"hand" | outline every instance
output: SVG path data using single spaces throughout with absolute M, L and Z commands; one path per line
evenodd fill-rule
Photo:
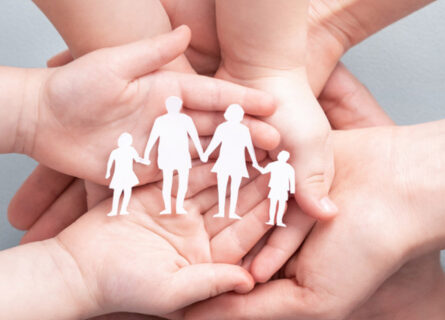
M 114 219 L 107 218 L 106 213 L 111 205 L 111 198 L 84 215 L 59 235 L 57 238 L 70 253 L 82 271 L 84 282 L 88 283 L 93 302 L 100 301 L 101 309 L 95 312 L 127 311 L 160 315 L 165 315 L 192 303 L 227 291 L 246 292 L 252 288 L 253 282 L 248 273 L 241 267 L 225 264 L 238 262 L 270 227 L 256 221 L 258 212 L 266 213 L 265 192 L 251 192 L 260 188 L 266 190 L 267 178 L 252 184 L 248 184 L 240 190 L 240 213 L 248 223 L 250 228 L 254 225 L 259 237 L 245 237 L 244 224 L 228 224 L 226 220 L 216 224 L 212 217 L 217 204 L 216 177 L 210 170 L 212 163 L 191 168 L 190 177 L 191 185 L 189 189 L 190 199 L 184 204 L 189 213 L 187 216 L 166 218 L 158 214 L 163 208 L 160 186 L 153 185 L 135 188 L 129 209 L 131 215 Z M 155 293 L 148 301 L 146 292 Z M 190 279 L 194 279 L 193 290 L 190 290 Z M 105 262 L 108 268 L 100 268 Z
M 296 189 L 295 198 L 304 212 L 318 219 L 328 219 L 334 217 L 338 210 L 328 195 L 334 174 L 334 164 L 330 124 L 312 92 L 308 82 L 304 63 L 307 51 L 306 42 L 307 1 L 290 2 L 283 0 L 273 6 L 267 1 L 257 2 L 254 11 L 247 2 L 228 0 L 216 2 L 218 32 L 223 60 L 216 74 L 219 78 L 271 93 L 277 101 L 278 107 L 277 112 L 266 120 L 282 133 L 280 148 L 288 150 L 291 155 L 290 164 L 294 167 L 296 175 Z M 276 36 L 275 30 L 280 30 L 280 37 Z M 264 50 L 264 43 L 268 43 L 266 50 Z M 287 53 L 283 56 L 283 47 Z M 291 44 L 288 39 L 294 39 Z M 270 158 L 275 156 L 275 151 Z
M 405 129 L 381 128 L 339 132 L 334 136 L 336 161 L 340 164 L 333 185 L 333 196 L 342 209 L 342 214 L 330 223 L 318 222 L 300 250 L 287 265 L 282 279 L 270 281 L 256 287 L 250 294 L 240 297 L 233 295 L 224 295 L 190 310 L 187 316 L 193 319 L 202 319 L 204 314 L 211 309 L 217 319 L 237 319 L 245 316 L 260 319 L 297 319 L 320 318 L 344 319 L 350 312 L 369 297 L 379 285 L 408 260 L 438 245 L 437 229 L 427 223 L 430 231 L 426 231 L 415 217 L 421 212 L 435 212 L 437 218 L 441 205 L 436 201 L 429 202 L 428 209 L 415 195 L 423 193 L 406 189 L 407 178 L 391 171 L 396 167 L 398 173 L 411 171 L 406 169 L 404 162 L 406 154 L 415 154 L 415 152 L 405 150 L 417 135 L 420 142 L 422 134 L 412 135 Z M 279 235 L 272 234 L 263 250 L 267 248 L 267 255 L 261 253 L 250 267 L 254 276 L 266 272 L 274 258 L 286 261 L 289 253 L 294 252 L 305 238 L 306 233 L 312 226 L 312 222 L 291 202 L 284 222 L 289 226 Z M 337 124 L 349 114 L 347 125 L 352 126 L 355 120 L 360 126 L 364 126 L 362 114 L 372 114 L 370 124 L 377 122 L 391 124 L 389 118 L 384 119 L 377 105 L 363 86 L 357 87 L 357 80 L 348 82 L 345 88 L 358 89 L 356 98 L 369 98 L 361 101 L 362 108 L 355 114 L 339 92 L 338 106 L 332 114 Z M 283 247 L 283 240 L 294 239 L 299 238 L 294 249 Z M 392 188 L 382 190 L 374 185 L 386 185 Z M 431 234 L 427 238 L 428 246 L 424 246 L 426 233 Z M 411 142 L 403 141 L 403 134 Z M 441 198 L 428 195 L 429 199 Z M 341 77 L 349 77 L 343 71 Z M 238 308 L 239 303 L 243 303 L 243 308 Z M 268 308 L 257 308 L 266 304 Z M 418 132 L 425 130 L 419 126 Z M 363 208 L 364 201 L 369 204 Z M 419 146 L 410 147 L 419 150 Z M 354 98 L 353 105 L 357 102 Z
M 51 72 L 44 86 L 43 100 L 41 106 L 38 130 L 33 135 L 34 137 L 31 156 L 57 170 L 104 184 L 105 182 L 100 174 L 100 168 L 120 133 L 131 127 L 136 149 L 144 144 L 153 118 L 165 112 L 159 103 L 164 97 L 175 94 L 181 96 L 188 107 L 209 110 L 224 109 L 231 101 L 242 99 L 247 110 L 256 111 L 263 115 L 273 112 L 272 99 L 260 93 L 204 77 L 166 72 L 148 74 L 183 51 L 187 45 L 189 34 L 186 28 L 182 28 L 162 37 L 154 41 L 149 40 L 109 49 L 104 49 L 82 57 L 66 66 Z M 272 127 L 266 127 L 273 131 L 273 140 L 256 137 L 258 142 L 267 149 L 267 143 L 276 144 L 277 134 Z M 202 119 L 216 115 L 199 113 L 194 114 L 198 129 L 203 133 Z M 149 172 L 145 172 L 141 177 L 141 182 L 149 182 L 156 172 L 156 168 Z M 79 163 L 70 154 L 74 154 L 86 160 Z M 196 94 L 196 90 L 207 91 L 207 96 Z M 96 68 L 92 75 L 79 78 L 79 74 L 86 75 Z M 144 89 L 157 94 L 145 95 Z M 260 129 L 254 120 L 251 125 L 258 127 L 252 131 Z M 72 98 L 73 94 L 77 97 L 75 105 Z M 212 98 L 217 96 L 223 99 L 216 101 Z M 165 54 L 158 55 L 160 50 L 165 50 Z M 139 61 L 148 61 L 142 66 Z M 145 121 L 138 121 L 142 115 Z M 112 60 L 119 57 L 119 62 Z M 214 130 L 208 127 L 203 130 Z M 65 83 L 71 83 L 68 88 Z M 87 128 L 97 128 L 93 131 Z M 129 59 L 122 59 L 122 55 Z M 71 140 L 74 135 L 76 140 Z

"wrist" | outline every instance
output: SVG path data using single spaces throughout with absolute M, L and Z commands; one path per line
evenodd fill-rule
M 12 152 L 25 154 L 32 157 L 34 149 L 34 142 L 39 122 L 39 115 L 42 111 L 42 107 L 44 104 L 43 90 L 48 76 L 50 72 L 49 69 L 22 69 L 21 80 L 23 84 L 21 94 L 22 98 L 21 103 L 18 107 L 19 111 L 16 123 L 15 138 Z
M 71 254 L 57 238 L 54 238 L 43 242 L 47 254 L 50 258 L 53 264 L 54 272 L 52 276 L 61 288 L 59 292 L 60 298 L 64 296 L 64 307 L 66 312 L 70 314 L 68 318 L 84 319 L 101 314 L 101 309 L 95 295 L 85 280 L 79 266 Z
M 0 280 L 3 289 L 8 288 L 0 297 L 0 319 L 81 319 L 93 316 L 98 309 L 89 295 L 83 284 L 82 276 L 75 262 L 66 251 L 59 245 L 55 239 L 37 242 L 20 246 L 0 252 Z
M 410 216 L 412 228 L 409 232 L 411 241 L 409 248 L 410 257 L 417 257 L 418 255 L 445 248 L 445 203 L 444 199 L 445 189 L 445 120 L 420 125 L 397 128 L 396 139 L 397 143 L 394 147 L 396 156 L 395 168 L 402 177 L 398 186 L 407 212 Z

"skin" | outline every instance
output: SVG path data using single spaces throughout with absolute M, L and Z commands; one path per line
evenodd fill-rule
M 422 304 L 422 308 L 433 307 L 442 305 L 438 299 L 443 292 L 443 287 L 433 288 L 425 286 L 435 279 L 443 279 L 438 275 L 437 254 L 433 263 L 432 257 L 423 256 L 424 252 L 434 251 L 443 245 L 445 236 L 441 227 L 443 207 L 440 196 L 444 185 L 429 185 L 427 189 L 417 188 L 409 183 L 418 174 L 429 175 L 427 182 L 441 183 L 435 171 L 435 162 L 430 154 L 437 154 L 438 150 L 443 148 L 443 137 L 438 137 L 437 132 L 443 129 L 443 122 L 415 126 L 406 131 L 404 127 L 392 138 L 401 143 L 392 144 L 391 139 L 387 139 L 387 130 L 394 132 L 397 128 L 389 128 L 365 129 L 353 131 L 339 131 L 335 136 L 336 161 L 340 162 L 345 171 L 339 171 L 341 184 L 335 192 L 336 198 L 340 200 L 344 193 L 354 193 L 355 202 L 344 206 L 340 217 L 330 223 L 318 223 L 306 241 L 300 254 L 292 259 L 286 267 L 285 278 L 291 275 L 294 269 L 303 275 L 299 282 L 303 284 L 307 281 L 315 288 L 291 288 L 282 282 L 290 283 L 286 279 L 274 280 L 265 285 L 258 286 L 248 295 L 241 296 L 244 308 L 238 308 L 235 294 L 223 295 L 208 303 L 219 303 L 212 306 L 212 315 L 220 319 L 228 312 L 231 319 L 241 317 L 240 312 L 247 310 L 250 316 L 269 318 L 289 318 L 289 314 L 282 312 L 287 310 L 294 317 L 299 315 L 304 319 L 309 316 L 322 319 L 343 318 L 346 307 L 340 311 L 332 307 L 331 302 L 352 301 L 349 295 L 361 293 L 370 289 L 360 287 L 375 286 L 375 281 L 398 267 L 392 264 L 403 264 L 405 259 L 418 258 L 406 264 L 392 280 L 384 284 L 376 294 L 391 290 L 391 283 L 403 282 L 403 274 L 412 275 L 418 270 L 436 271 L 432 277 L 425 279 L 423 287 L 428 297 L 435 298 L 427 304 Z M 28 256 L 32 255 L 48 257 L 47 252 L 51 255 L 51 261 L 65 267 L 57 270 L 64 270 L 60 276 L 63 281 L 55 281 L 51 287 L 68 283 L 71 291 L 81 293 L 73 299 L 66 287 L 61 287 L 57 298 L 68 300 L 55 302 L 67 304 L 66 310 L 74 311 L 76 316 L 81 316 L 119 310 L 129 310 L 121 306 L 125 304 L 132 311 L 160 314 L 171 311 L 175 306 L 170 305 L 172 300 L 187 303 L 197 298 L 194 290 L 179 291 L 193 293 L 191 298 L 178 295 L 176 290 L 169 294 L 175 294 L 175 299 L 162 299 L 162 303 L 157 301 L 147 304 L 146 293 L 155 290 L 159 293 L 158 280 L 154 284 L 147 280 L 145 266 L 140 279 L 132 264 L 130 274 L 125 274 L 130 266 L 119 254 L 130 255 L 136 265 L 139 260 L 144 267 L 144 254 L 149 254 L 150 263 L 158 259 L 168 265 L 170 261 L 174 262 L 173 272 L 166 272 L 167 268 L 153 267 L 152 271 L 157 276 L 149 279 L 167 279 L 169 286 L 162 286 L 168 296 L 173 284 L 181 288 L 181 284 L 186 285 L 195 268 L 199 269 L 199 275 L 205 277 L 201 263 L 206 260 L 206 253 L 211 252 L 211 260 L 216 263 L 224 260 L 231 263 L 241 258 L 259 239 L 254 240 L 250 245 L 240 241 L 249 237 L 247 230 L 259 231 L 259 227 L 252 228 L 252 218 L 258 217 L 261 224 L 265 210 L 260 207 L 262 196 L 256 197 L 256 209 L 244 213 L 245 218 L 237 224 L 237 228 L 230 226 L 228 230 L 216 231 L 220 226 L 211 230 L 206 223 L 216 208 L 216 190 L 199 192 L 203 189 L 208 190 L 208 169 L 205 165 L 194 169 L 196 183 L 191 189 L 194 199 L 189 201 L 187 207 L 195 214 L 185 217 L 186 221 L 176 219 L 162 220 L 157 213 L 162 209 L 162 204 L 159 187 L 149 186 L 139 188 L 132 208 L 134 215 L 123 218 L 130 223 L 115 220 L 111 221 L 104 217 L 104 213 L 110 205 L 109 201 L 85 215 L 57 237 L 57 245 L 52 241 L 25 246 L 26 252 L 20 251 L 20 256 Z M 375 143 L 391 144 L 397 146 L 390 160 L 398 164 L 401 172 L 408 173 L 385 182 L 394 187 L 391 196 L 383 190 L 376 196 L 395 206 L 386 207 L 382 214 L 364 211 L 360 198 L 370 195 L 369 177 L 390 180 L 388 174 L 376 175 L 372 169 L 382 172 L 388 167 L 388 158 L 384 157 L 383 166 L 378 157 L 371 163 L 362 159 L 369 159 L 369 153 L 356 152 L 356 144 L 350 144 L 357 140 L 361 142 L 361 150 L 376 154 Z M 397 155 L 404 153 L 413 149 L 422 154 L 422 159 L 426 159 L 424 167 L 407 169 L 405 156 L 401 160 Z M 278 295 L 272 295 L 273 291 L 267 292 L 268 303 L 273 303 L 272 297 L 277 297 L 276 310 L 282 314 L 270 314 L 272 308 L 259 308 L 266 303 L 258 301 L 265 286 L 273 287 L 278 285 Z M 138 299 L 137 290 L 120 290 L 119 285 L 128 285 L 128 281 L 136 281 L 138 286 L 143 288 L 142 300 Z M 246 199 L 243 203 L 251 207 L 247 200 L 252 198 L 252 187 L 262 190 L 261 186 L 248 184 L 244 191 Z M 208 316 L 202 309 L 193 309 L 186 315 L 197 320 L 203 315 Z M 8 269 L 8 261 L 15 260 L 17 251 L 8 251 L 9 257 L 2 259 L 2 267 Z M 401 303 L 413 299 L 414 289 L 396 299 Z M 184 266 L 178 270 L 178 263 L 185 258 L 199 263 Z M 425 147 L 423 142 L 426 136 L 431 136 L 437 142 Z M 440 309 L 435 308 L 429 311 L 433 318 L 443 316 Z M 216 246 L 219 240 L 227 246 L 219 254 Z M 115 281 L 117 272 L 122 272 L 125 282 Z M 290 214 L 304 218 L 309 218 L 301 213 L 290 211 L 286 217 Z M 108 289 L 109 278 L 112 278 L 115 291 Z M 345 257 L 328 259 L 334 252 Z M 207 281 L 203 283 L 205 295 L 209 293 Z M 378 300 L 378 295 L 368 300 L 371 305 Z M 299 305 L 308 307 L 304 314 L 298 309 Z M 329 289 L 330 277 L 334 279 L 335 286 Z M 333 292 L 343 298 L 333 301 Z M 44 264 L 55 269 L 54 265 L 44 259 Z M 419 220 L 414 211 L 422 212 L 422 219 Z M 110 260 L 105 269 L 97 267 Z M 359 276 L 362 281 L 347 283 Z M 340 277 L 344 286 L 335 285 Z M 230 275 L 227 279 L 233 279 L 234 270 L 230 270 Z M 177 249 L 172 252 L 168 249 L 171 244 Z M 383 217 L 385 224 L 375 222 Z M 155 213 L 150 214 L 150 208 L 156 208 Z M 187 281 L 183 280 L 182 273 L 186 273 Z M 204 232 L 196 230 L 205 225 Z M 348 243 L 346 253 L 343 241 Z M 169 314 L 174 318 L 181 313 Z M 316 287 L 324 283 L 323 290 Z M 88 289 L 82 287 L 85 283 L 89 284 Z M 227 287 L 222 285 L 223 289 L 234 285 L 231 282 Z M 41 308 L 42 304 L 40 299 L 36 299 Z M 356 312 L 357 317 L 366 313 Z M 304 272 L 306 266 L 312 272 Z M 241 284 L 246 280 L 241 275 Z M 414 288 L 418 295 L 419 286 Z M 1 272 L 7 274 L 10 278 L 11 272 Z M 289 295 L 282 295 L 289 289 Z M 151 248 L 143 248 L 148 243 Z M 204 308 L 205 304 L 199 306 L 195 308 Z M 89 241 L 93 238 L 102 241 Z M 309 309 L 310 303 L 314 303 L 313 307 Z M 380 205 L 378 201 L 373 201 L 376 205 Z M 247 274 L 240 268 L 241 274 Z M 33 301 L 32 295 L 27 301 Z M 58 310 L 49 306 L 49 310 Z M 57 314 L 59 319 L 65 316 Z M 305 274 L 310 278 L 305 281 Z M 199 283 L 195 288 L 202 288 Z M 367 132 L 371 133 L 366 140 Z M 103 258 L 98 252 L 105 254 Z M 292 297 L 300 298 L 293 301 Z M 239 247 L 230 245 L 236 243 Z M 435 192 L 431 193 L 431 186 Z M 38 250 L 33 246 L 40 246 Z M 204 216 L 198 213 L 205 212 Z M 197 242 L 202 244 L 196 247 Z M 244 224 L 248 229 L 243 229 Z M 340 295 L 338 290 L 343 290 Z M 150 241 L 139 241 L 145 239 Z
M 378 310 L 382 310 L 382 319 L 394 319 L 394 315 L 401 319 L 418 319 L 419 315 L 431 315 L 431 319 L 440 319 L 445 315 L 442 299 L 445 286 L 437 251 L 444 246 L 443 231 L 439 231 L 443 218 L 443 203 L 440 195 L 445 184 L 437 175 L 441 157 L 437 157 L 443 146 L 443 121 L 411 127 L 385 127 L 336 132 L 335 139 L 336 160 L 342 169 L 337 172 L 333 187 L 333 196 L 340 205 L 341 215 L 331 222 L 317 222 L 297 254 L 293 255 L 279 278 L 257 286 L 251 293 L 241 296 L 230 294 L 216 298 L 192 308 L 187 315 L 190 319 L 200 319 L 210 312 L 218 319 L 239 319 L 247 316 L 259 319 L 374 319 Z M 312 225 L 296 206 L 291 204 L 285 219 L 290 227 L 308 227 Z M 354 111 L 343 100 L 336 109 L 336 114 L 349 114 L 349 121 L 344 125 L 353 126 Z M 432 271 L 432 278 L 422 278 L 419 285 L 422 291 L 418 291 L 417 282 L 406 281 L 423 268 Z M 253 274 L 267 268 L 267 261 L 263 255 L 262 264 L 253 262 L 248 266 Z M 283 232 L 299 246 L 305 234 L 302 230 L 298 239 L 288 227 Z M 269 261 L 282 259 L 283 250 L 276 249 L 268 254 Z M 420 293 L 432 297 L 430 302 L 411 304 Z M 374 114 L 374 121 L 384 123 L 381 110 Z M 371 100 L 366 115 L 373 115 L 372 109 L 379 106 Z M 353 101 L 358 97 L 370 94 L 362 87 Z M 359 112 L 356 116 L 358 126 L 364 125 L 362 116 Z M 276 238 L 268 249 L 280 248 Z M 382 190 L 381 185 L 392 186 Z M 344 89 L 353 85 L 347 82 Z M 425 146 L 425 139 L 432 142 Z M 426 165 L 419 168 L 419 161 Z
M 236 230 L 224 229 L 219 232 L 209 232 L 206 228 L 206 222 L 216 204 L 216 187 L 209 188 L 209 181 L 215 180 L 210 170 L 211 164 L 193 167 L 191 174 L 194 182 L 191 187 L 192 197 L 185 202 L 189 215 L 168 217 L 159 215 L 163 207 L 160 185 L 153 184 L 137 188 L 129 207 L 131 215 L 111 218 L 105 216 L 111 205 L 110 198 L 85 214 L 55 238 L 18 247 L 0 253 L 2 283 L 13 288 L 11 292 L 0 299 L 2 317 L 34 319 L 63 319 L 84 318 L 121 311 L 176 317 L 181 315 L 179 309 L 196 302 L 232 290 L 241 293 L 251 290 L 254 284 L 253 279 L 244 268 L 229 263 L 240 260 L 258 239 L 253 239 L 250 243 L 243 239 L 234 239 L 234 235 L 243 235 Z M 257 215 L 256 211 L 262 211 L 262 195 L 252 195 L 251 187 L 247 186 L 241 192 L 243 197 L 249 197 L 251 209 L 243 208 L 243 214 Z M 24 290 L 19 284 L 25 284 L 21 279 L 32 277 L 33 290 Z M 195 279 L 193 288 L 189 287 L 191 279 Z M 219 242 L 223 242 L 226 246 L 214 246 Z M 22 308 L 24 300 L 29 308 Z M 19 260 L 21 268 L 15 268 Z M 42 304 L 41 296 L 47 297 Z M 21 300 L 15 299 L 20 294 Z M 57 308 L 62 304 L 64 308 Z
M 142 38 L 164 30 L 166 22 L 160 22 L 157 17 L 164 17 L 166 12 L 174 28 L 184 23 L 190 26 L 194 35 L 186 55 L 192 65 L 199 73 L 215 73 L 219 65 L 219 45 L 216 39 L 216 25 L 213 1 L 203 0 L 184 1 L 178 0 L 162 0 L 165 12 L 156 10 L 162 9 L 155 2 L 148 0 L 145 5 L 140 2 L 132 8 L 127 5 L 123 8 L 118 5 L 112 6 L 108 0 L 106 10 L 111 14 L 98 20 L 88 8 L 91 2 L 85 1 L 59 1 L 55 4 L 44 0 L 37 0 L 36 3 L 51 20 L 59 30 L 66 24 L 68 29 L 75 34 L 80 33 L 83 40 L 88 35 L 89 41 L 81 41 L 65 39 L 68 43 L 78 43 L 77 48 L 71 48 L 80 52 L 89 52 L 82 43 L 95 44 L 96 48 L 118 44 L 117 41 L 129 42 L 134 37 Z M 316 95 L 320 93 L 340 57 L 353 46 L 384 27 L 432 2 L 431 0 L 415 0 L 411 1 L 399 0 L 391 1 L 379 0 L 375 1 L 355 0 L 332 1 L 318 0 L 310 2 L 307 46 L 306 67 L 310 71 L 308 75 L 311 86 Z M 8 211 L 10 222 L 19 229 L 30 229 L 33 223 L 45 214 L 45 209 L 57 206 L 57 196 L 64 191 L 70 178 L 44 168 L 38 167 L 13 198 Z M 49 61 L 48 66 L 60 66 L 72 60 L 70 52 L 65 52 Z M 69 8 L 77 12 L 88 13 L 82 17 L 77 13 L 76 19 L 67 20 L 58 12 L 67 12 Z M 91 192 L 86 195 L 93 194 L 89 202 L 94 203 L 96 198 L 100 199 L 108 195 L 102 190 Z M 131 17 L 133 29 L 128 33 L 128 24 L 123 16 Z M 52 189 L 52 194 L 43 195 L 38 190 Z M 147 19 L 158 23 L 146 27 Z M 89 30 L 85 28 L 95 22 L 97 27 Z M 97 34 L 98 30 L 109 30 L 108 34 Z M 84 203 L 84 199 L 77 196 L 77 203 Z M 39 228 L 34 228 L 36 235 L 40 235 Z M 81 17 L 87 22 L 76 23 Z M 105 12 L 103 7 L 93 12 Z M 112 8 L 121 15 L 112 14 Z M 140 10 L 143 5 L 149 12 Z M 95 1 L 96 6 L 101 5 L 100 1 Z M 333 120 L 328 115 L 331 125 Z M 70 21 L 75 22 L 71 28 Z M 80 7 L 73 8 L 76 3 Z M 118 31 L 120 36 L 114 37 Z M 63 31 L 67 36 L 69 31 Z M 38 198 L 33 195 L 41 194 Z
M 114 65 L 113 56 L 120 53 L 118 48 L 102 51 L 75 61 L 63 68 L 34 71 L 28 82 L 33 84 L 25 95 L 23 91 L 17 92 L 17 96 L 25 96 L 25 101 L 34 97 L 41 97 L 41 101 L 29 101 L 23 114 L 36 115 L 35 110 L 39 110 L 39 125 L 38 130 L 34 125 L 38 122 L 31 117 L 21 120 L 17 116 L 16 123 L 20 124 L 19 137 L 12 142 L 10 151 L 23 152 L 60 171 L 77 175 L 76 169 L 71 171 L 72 162 L 76 160 L 68 155 L 75 154 L 86 159 L 83 165 L 91 168 L 78 175 L 106 184 L 101 167 L 94 164 L 111 151 L 100 147 L 104 137 L 108 135 L 114 140 L 124 131 L 133 128 L 133 136 L 141 148 L 152 121 L 159 115 L 164 112 L 162 90 L 169 87 L 168 94 L 173 94 L 172 84 L 178 83 L 176 94 L 183 96 L 186 106 L 194 103 L 188 99 L 198 96 L 202 104 L 198 108 L 216 111 L 224 108 L 234 99 L 244 104 L 247 112 L 249 107 L 259 107 L 266 113 L 273 112 L 273 100 L 263 94 L 221 82 L 216 82 L 209 78 L 191 76 L 202 84 L 192 83 L 188 75 L 181 74 L 182 80 L 172 73 L 159 73 L 154 77 L 148 77 L 135 81 L 131 80 L 131 62 L 127 66 L 121 65 L 122 77 L 109 77 L 109 66 Z M 183 28 L 170 36 L 170 47 L 168 35 L 160 38 L 161 44 L 168 54 L 163 56 L 163 60 L 174 59 L 180 52 L 187 47 L 189 32 Z M 188 112 L 194 116 L 198 131 L 204 135 L 213 131 L 222 115 L 213 113 L 204 113 L 200 111 Z M 153 53 L 150 58 L 150 46 L 154 42 L 148 41 L 131 46 L 135 56 L 127 56 L 130 61 L 136 61 L 142 56 L 136 54 L 146 47 L 146 63 L 164 63 Z M 279 138 L 275 129 L 247 116 L 245 123 L 251 128 L 254 143 L 264 139 L 256 140 L 252 124 L 260 124 L 257 128 L 258 132 L 271 129 L 269 137 L 277 141 L 270 141 L 275 145 Z M 80 68 L 86 77 L 70 83 L 71 95 L 78 96 L 90 92 L 96 93 L 83 101 L 77 100 L 75 106 L 71 105 L 74 100 L 64 93 L 67 88 L 64 84 L 77 75 Z M 140 81 L 147 90 L 154 80 L 157 84 L 157 95 L 150 95 L 145 105 L 140 104 L 141 99 L 147 98 L 142 90 L 134 91 Z M 56 194 L 62 192 L 71 181 L 57 174 L 53 175 L 61 180 L 49 188 Z M 141 182 L 154 181 L 158 179 L 158 170 L 154 165 L 148 170 L 144 169 Z M 104 111 L 99 109 L 109 108 L 110 104 L 117 108 L 121 105 L 127 106 L 121 113 L 109 113 L 107 117 L 103 117 Z M 96 128 L 102 126 L 102 132 L 100 136 L 91 131 L 76 127 L 75 122 Z M 16 225 L 26 228 L 36 220 L 36 216 L 27 217 L 23 214 L 23 220 Z M 134 128 L 134 117 L 140 117 L 140 111 L 145 115 L 146 122 L 139 122 Z M 209 96 L 203 97 L 196 94 L 196 89 L 209 91 Z M 181 87 L 181 82 L 193 85 L 193 91 Z M 122 95 L 116 96 L 115 92 L 121 92 L 123 87 L 127 89 L 126 98 Z M 105 75 L 108 77 L 107 92 L 103 90 Z M 94 73 L 97 78 L 90 76 L 93 65 L 98 70 Z M 109 122 L 119 120 L 121 125 L 115 126 Z M 101 117 L 90 117 L 93 111 Z M 138 62 L 137 72 L 143 72 Z M 42 202 L 40 208 L 50 208 Z M 42 90 L 40 95 L 31 90 Z M 37 174 L 35 183 L 39 183 L 40 178 Z M 96 150 L 90 155 L 88 148 Z M 173 76 L 177 80 L 168 82 Z M 72 136 L 77 137 L 74 145 Z M 128 108 L 129 102 L 134 108 Z M 69 151 L 60 153 L 56 150 Z M 81 110 L 89 110 L 88 114 Z M 20 111 L 20 105 L 15 110 Z M 159 81 L 163 78 L 167 82 Z M 139 166 L 136 172 L 141 171 Z M 59 182 L 63 185 L 61 190 Z
M 254 107 L 260 113 L 273 111 L 273 100 L 258 92 L 251 91 L 222 82 L 216 82 L 209 78 L 183 74 L 164 72 L 152 73 L 159 67 L 170 61 L 186 48 L 190 35 L 188 29 L 184 27 L 155 41 L 144 41 L 123 47 L 95 52 L 71 63 L 65 67 L 49 71 L 42 91 L 39 109 L 39 128 L 30 134 L 34 136 L 33 144 L 28 146 L 28 155 L 58 170 L 102 184 L 106 183 L 100 164 L 107 158 L 109 152 L 102 143 L 116 137 L 128 128 L 134 139 L 136 148 L 143 144 L 153 120 L 164 112 L 162 101 L 169 95 L 181 96 L 185 105 L 198 111 L 221 111 L 228 103 L 229 97 L 243 103 L 247 110 Z M 141 177 L 141 182 L 148 182 L 159 172 L 155 170 L 145 170 Z M 278 140 L 278 136 L 272 127 L 261 124 L 251 131 L 267 129 L 274 131 L 272 139 Z M 63 144 L 68 148 L 68 154 L 77 154 L 75 159 L 57 151 Z M 207 96 L 196 95 L 201 91 L 209 92 Z M 195 117 L 198 128 L 200 123 L 199 113 Z M 264 145 L 256 145 L 265 148 L 272 140 L 266 141 Z M 201 133 L 213 128 L 201 127 Z M 146 64 L 134 63 L 145 58 Z M 121 54 L 129 60 L 115 58 Z M 78 158 L 85 159 L 79 166 Z M 74 103 L 73 96 L 80 97 Z M 135 121 L 141 117 L 147 121 Z M 154 49 L 160 53 L 154 55 Z M 214 100 L 220 94 L 220 100 Z M 94 65 L 94 73 L 90 71 Z M 253 124 L 259 122 L 252 119 Z M 79 78 L 79 74 L 86 75 Z M 69 82 L 70 89 L 66 88 Z M 111 105 L 113 112 L 109 111 Z

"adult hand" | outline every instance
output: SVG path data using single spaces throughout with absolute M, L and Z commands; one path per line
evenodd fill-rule
M 421 147 L 429 126 L 420 126 L 413 128 L 399 128 L 391 127 L 338 132 L 334 135 L 335 147 L 335 158 L 339 168 L 334 181 L 332 195 L 341 208 L 341 213 L 334 221 L 317 223 L 311 232 L 298 253 L 294 255 L 284 269 L 282 278 L 259 285 L 249 294 L 241 296 L 234 294 L 224 295 L 192 308 L 187 315 L 191 319 L 202 319 L 210 312 L 218 319 L 235 319 L 249 317 L 257 319 L 342 319 L 363 302 L 389 277 L 408 260 L 428 250 L 436 249 L 443 245 L 443 238 L 437 226 L 444 208 L 440 201 L 440 192 L 431 190 L 422 184 L 413 185 L 412 181 L 421 182 L 425 173 L 433 180 L 434 190 L 443 190 L 444 184 L 428 170 L 420 172 L 417 165 L 411 166 L 404 155 L 409 154 L 415 157 L 423 151 L 430 156 L 435 152 Z M 270 266 L 277 259 L 284 262 L 291 252 L 282 250 L 284 241 L 293 241 L 297 248 L 313 224 L 292 202 L 284 219 L 289 227 L 281 230 L 281 235 L 268 238 L 268 260 L 263 256 L 260 265 L 259 260 L 252 262 L 251 271 L 254 276 L 270 274 Z M 376 105 L 373 99 L 369 105 L 364 99 L 361 104 L 362 108 L 369 107 L 371 111 Z M 340 110 L 352 111 L 350 107 L 339 106 L 336 113 L 340 118 Z M 429 137 L 434 136 L 431 131 L 440 131 L 440 123 L 429 131 Z M 354 114 L 350 112 L 348 123 L 350 127 Z M 358 115 L 359 125 L 364 126 L 363 119 Z M 429 168 L 433 170 L 435 161 L 430 161 Z M 363 97 L 369 96 L 366 90 L 362 89 Z M 359 94 L 353 97 L 354 104 Z M 380 110 L 375 117 L 381 117 Z M 391 187 L 381 189 L 382 185 Z M 392 123 L 387 117 L 386 123 Z
M 207 220 L 212 217 L 210 212 L 217 204 L 216 176 L 209 171 L 213 163 L 194 167 L 191 171 L 190 199 L 186 200 L 187 215 L 165 217 L 159 214 L 163 207 L 161 186 L 154 184 L 135 188 L 129 208 L 131 216 L 111 218 L 105 216 L 111 205 L 111 198 L 82 216 L 54 239 L 24 247 L 29 248 L 40 247 L 40 255 L 50 256 L 54 269 L 51 281 L 40 276 L 42 268 L 47 269 L 47 265 L 31 268 L 38 290 L 51 293 L 56 281 L 65 289 L 59 292 L 56 298 L 49 295 L 44 304 L 32 294 L 34 289 L 28 291 L 29 305 L 37 304 L 46 318 L 56 317 L 59 312 L 52 303 L 66 299 L 64 313 L 70 310 L 76 312 L 70 318 L 85 318 L 101 314 L 122 311 L 178 317 L 182 312 L 171 314 L 179 309 L 200 300 L 232 290 L 241 293 L 249 291 L 255 283 L 247 271 L 239 266 L 229 264 L 242 258 L 258 239 L 242 237 L 243 233 L 232 227 L 208 231 Z M 254 186 L 246 185 L 240 192 L 240 197 L 249 199 L 242 209 L 247 218 L 256 216 L 264 210 L 264 194 L 252 193 Z M 14 277 L 21 273 L 13 271 Z M 269 228 L 263 227 L 263 233 Z

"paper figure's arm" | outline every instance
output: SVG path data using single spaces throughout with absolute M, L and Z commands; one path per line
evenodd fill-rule
M 295 188 L 296 184 L 295 177 L 295 171 L 290 165 L 289 170 L 289 182 L 290 192 L 291 194 L 295 194 Z
M 203 154 L 203 149 L 199 139 L 198 133 L 195 125 L 194 124 L 192 119 L 190 118 L 188 118 L 187 125 L 187 131 L 197 151 L 199 156 L 202 158 Z
M 246 142 L 246 147 L 251 158 L 253 166 L 259 166 L 257 161 L 255 152 L 250 133 L 248 129 L 246 127 L 247 132 L 246 137 L 247 141 Z
M 107 163 L 106 178 L 107 180 L 110 176 L 111 170 L 113 163 L 115 159 L 114 158 L 114 150 L 110 155 Z
M 132 148 L 132 154 L 133 158 L 137 163 L 141 163 L 145 164 L 146 162 L 146 160 L 144 158 L 140 157 L 137 151 L 135 150 L 137 149 Z
M 156 119 L 153 126 L 145 149 L 144 155 L 144 159 L 146 162 L 149 158 L 150 153 L 154 145 L 160 136 L 160 132 L 159 123 L 157 119 Z
M 213 153 L 222 141 L 221 133 L 221 129 L 219 125 L 215 131 L 214 136 L 213 136 L 209 145 L 204 153 L 204 157 L 207 158 Z

